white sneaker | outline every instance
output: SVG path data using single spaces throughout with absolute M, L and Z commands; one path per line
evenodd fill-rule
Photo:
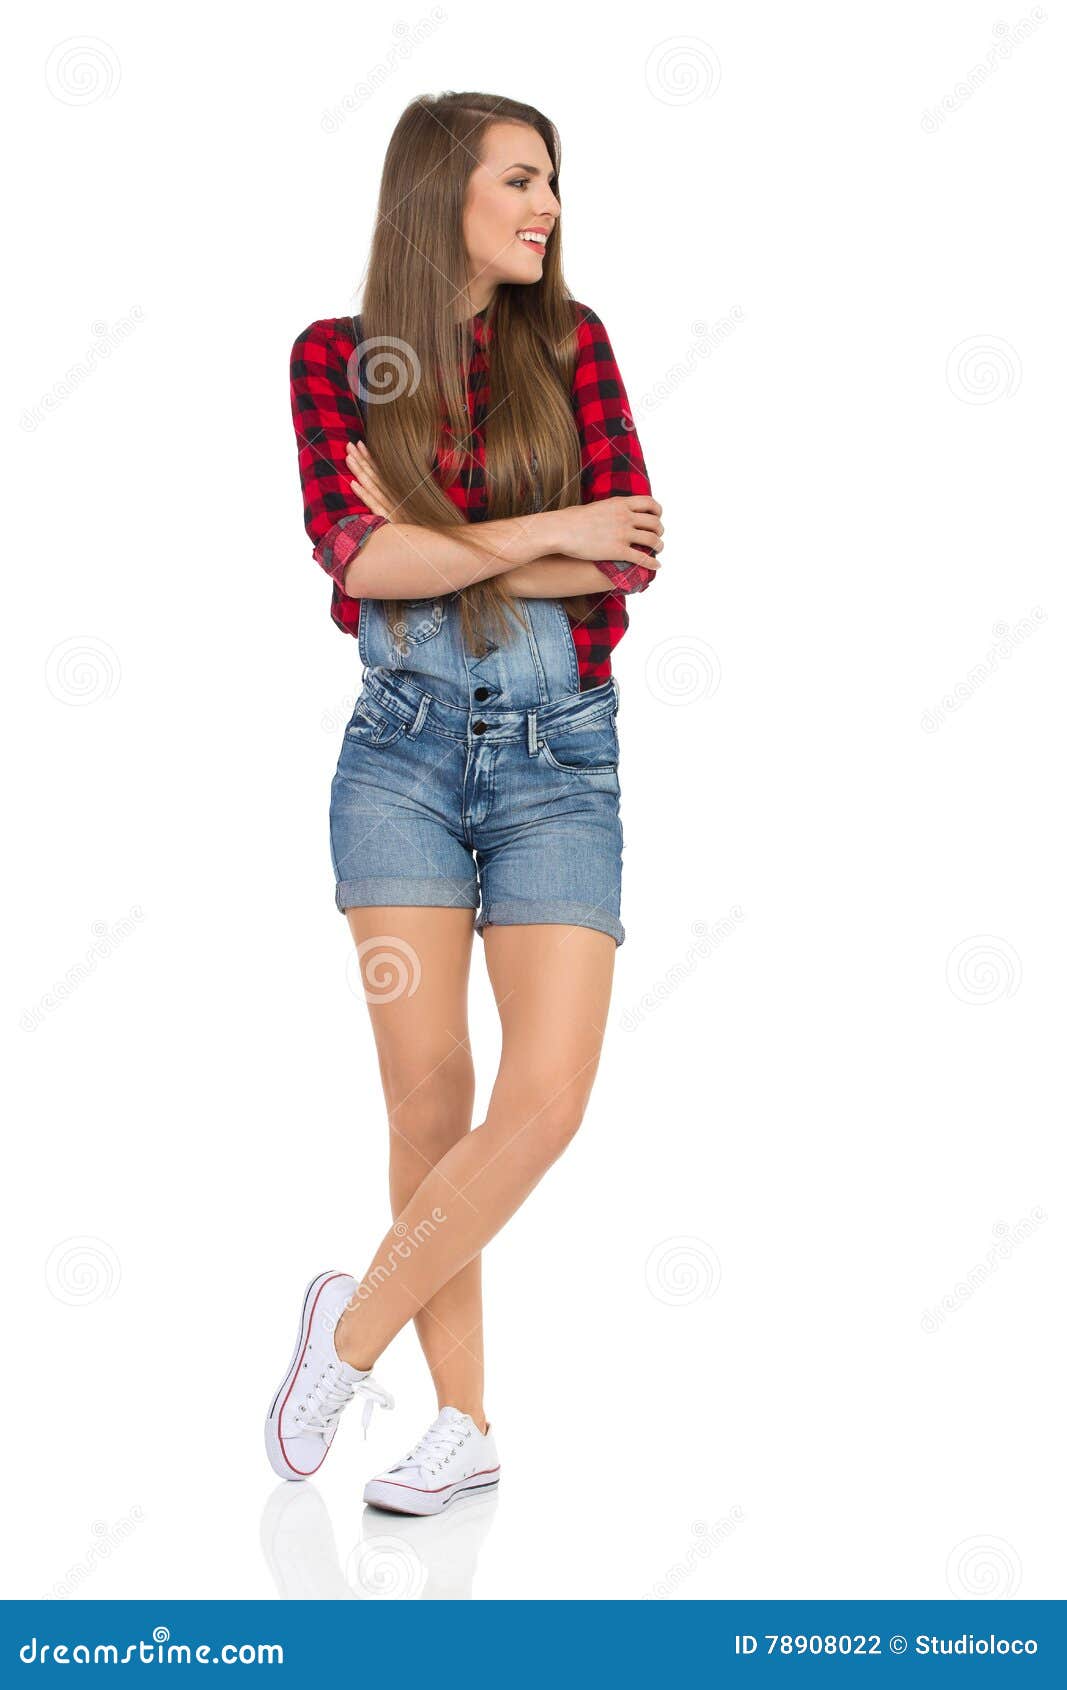
M 294 1355 L 272 1403 L 265 1427 L 266 1453 L 275 1472 L 286 1480 L 302 1480 L 318 1470 L 331 1446 L 342 1411 L 357 1393 L 365 1396 L 363 1423 L 365 1432 L 375 1404 L 392 1409 L 394 1398 L 380 1387 L 370 1374 L 352 1368 L 337 1355 L 333 1335 L 343 1310 L 358 1286 L 352 1277 L 335 1270 L 318 1275 L 306 1289 Z
M 400 1463 L 372 1479 L 365 1488 L 363 1501 L 377 1508 L 401 1514 L 426 1515 L 439 1513 L 457 1494 L 490 1489 L 499 1484 L 500 1466 L 491 1426 L 483 1435 L 469 1416 L 451 1407 L 444 1407 L 420 1442 Z

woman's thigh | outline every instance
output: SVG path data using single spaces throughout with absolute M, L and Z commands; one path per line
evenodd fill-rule
M 535 923 L 527 925 L 488 925 L 482 930 L 487 966 L 500 1017 L 503 1038 L 500 1068 L 491 1103 L 491 1114 L 513 1113 L 519 1131 L 548 1134 L 565 1142 L 582 1120 L 598 1067 L 610 1002 L 617 944 L 611 935 L 583 926 Z
M 367 906 L 350 908 L 346 913 L 355 944 L 392 1132 L 423 1157 L 435 1162 L 470 1125 L 475 1088 L 468 1024 L 468 989 L 474 930 L 472 910 L 417 906 Z

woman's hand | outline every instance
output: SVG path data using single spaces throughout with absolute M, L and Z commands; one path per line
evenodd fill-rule
M 355 493 L 374 515 L 390 518 L 398 502 L 391 500 L 367 447 L 362 441 L 355 443 L 349 441 L 346 451 L 346 464 L 353 477 L 350 484 Z
M 659 519 L 662 513 L 662 506 L 652 496 L 626 495 L 598 500 L 551 513 L 557 525 L 560 543 L 556 549 L 568 557 L 595 562 L 610 561 L 626 564 L 636 563 L 653 570 L 661 566 L 658 559 L 637 548 L 648 545 L 657 554 L 662 548 L 663 526 Z

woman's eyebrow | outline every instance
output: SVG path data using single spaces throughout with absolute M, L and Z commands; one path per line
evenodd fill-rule
M 535 176 L 542 174 L 538 167 L 522 163 L 515 163 L 506 167 L 500 174 L 504 174 L 507 170 L 519 168 Z

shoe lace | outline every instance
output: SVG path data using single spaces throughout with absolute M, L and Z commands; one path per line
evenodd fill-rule
M 369 1375 L 364 1380 L 349 1382 L 339 1376 L 333 1363 L 328 1363 L 298 1408 L 301 1427 L 306 1431 L 324 1435 L 332 1430 L 343 1410 L 357 1393 L 364 1397 L 362 1423 L 365 1437 L 375 1405 L 391 1410 L 395 1405 L 394 1398 Z
M 366 1439 L 367 1431 L 375 1406 L 390 1410 L 395 1407 L 395 1400 L 393 1396 L 369 1376 L 355 1385 L 355 1390 L 364 1397 L 362 1420 L 363 1432 Z
M 439 1470 L 442 1463 L 461 1446 L 467 1436 L 467 1431 L 461 1422 L 447 1422 L 443 1424 L 434 1423 L 400 1464 L 401 1467 L 419 1467 L 433 1473 Z

